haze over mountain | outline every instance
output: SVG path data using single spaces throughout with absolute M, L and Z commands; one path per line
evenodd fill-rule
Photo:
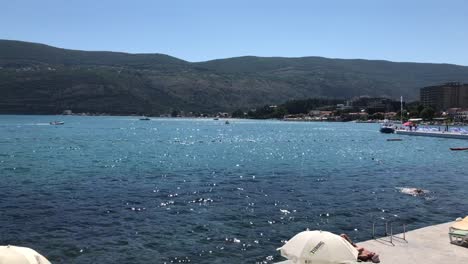
M 453 81 L 468 82 L 468 67 L 448 64 L 409 63 L 369 60 L 330 59 L 321 57 L 309 57 L 293 58 L 248 56 L 193 63 L 162 54 L 132 54 L 115 52 L 67 50 L 41 44 L 7 40 L 0 40 L 0 113 L 59 113 L 65 109 L 70 109 L 76 112 L 98 112 L 116 114 L 129 114 L 133 113 L 148 114 L 167 113 L 174 109 L 199 112 L 230 111 L 239 108 L 245 109 L 266 104 L 278 104 L 287 100 L 314 97 L 347 98 L 363 95 L 398 98 L 402 95 L 409 100 L 417 100 L 420 87 Z

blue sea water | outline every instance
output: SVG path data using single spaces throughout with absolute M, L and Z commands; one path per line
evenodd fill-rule
M 461 140 L 403 136 L 401 142 L 387 142 L 393 135 L 379 134 L 377 124 L 335 123 L 312 123 L 268 121 L 234 120 L 227 126 L 223 120 L 199 119 L 157 119 L 141 121 L 134 117 L 22 116 L 0 116 L 0 243 L 33 247 L 55 263 L 272 263 L 281 259 L 276 250 L 286 240 L 307 228 L 346 233 L 358 241 L 371 238 L 372 223 L 376 221 L 379 228 L 387 221 L 395 222 L 395 229 L 404 222 L 411 229 L 448 221 L 467 214 L 468 152 L 449 151 L 449 147 L 467 146 L 468 142 Z M 428 195 L 417 197 L 401 193 L 398 188 L 415 187 L 429 190 Z M 54 120 L 64 120 L 66 125 L 52 126 L 47 123 Z

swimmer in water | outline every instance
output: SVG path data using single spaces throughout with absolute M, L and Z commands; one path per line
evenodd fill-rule
M 414 196 L 421 196 L 426 194 L 430 192 L 429 191 L 419 188 L 396 188 L 400 190 L 400 192 L 406 194 Z

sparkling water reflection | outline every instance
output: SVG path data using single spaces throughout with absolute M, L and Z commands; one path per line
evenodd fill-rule
M 468 184 L 468 152 L 451 152 L 448 148 L 468 144 L 461 140 L 401 136 L 402 142 L 386 142 L 390 135 L 379 134 L 376 124 L 332 123 L 296 123 L 292 122 L 233 120 L 228 126 L 222 121 L 191 119 L 155 119 L 144 122 L 132 117 L 106 117 L 0 116 L 0 226 L 0 244 L 14 244 L 34 247 L 55 263 L 271 263 L 280 259 L 275 249 L 294 234 L 307 228 L 328 230 L 336 233 L 345 232 L 357 240 L 370 239 L 372 221 L 401 221 L 414 228 L 451 220 L 466 213 L 468 206 L 462 197 L 467 195 L 462 187 Z M 431 191 L 423 197 L 407 195 L 401 189 L 416 187 Z M 47 123 L 57 119 L 65 120 L 64 126 L 52 126 Z

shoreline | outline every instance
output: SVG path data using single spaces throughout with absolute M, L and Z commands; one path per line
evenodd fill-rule
M 210 119 L 219 118 L 219 120 L 229 119 L 242 120 L 272 120 L 285 122 L 316 123 L 345 123 L 368 124 L 380 124 L 384 122 L 384 120 L 368 120 L 364 121 L 358 120 L 344 120 L 322 119 L 314 119 L 292 118 L 254 118 L 224 117 L 220 117 L 215 115 L 199 116 L 179 116 L 175 117 L 167 115 L 152 116 L 152 115 L 124 114 L 95 113 L 83 113 L 63 114 L 59 113 L 55 114 L 39 113 L 36 114 L 32 113 L 0 113 L 0 116 L 61 116 L 65 117 L 69 116 L 82 117 L 134 117 L 138 118 L 143 117 L 147 117 L 153 119 L 157 119 L 161 118 L 168 119 Z M 424 126 L 446 126 L 446 123 L 432 123 L 430 124 L 421 124 Z M 448 125 L 458 127 L 468 126 L 468 123 L 452 123 Z

